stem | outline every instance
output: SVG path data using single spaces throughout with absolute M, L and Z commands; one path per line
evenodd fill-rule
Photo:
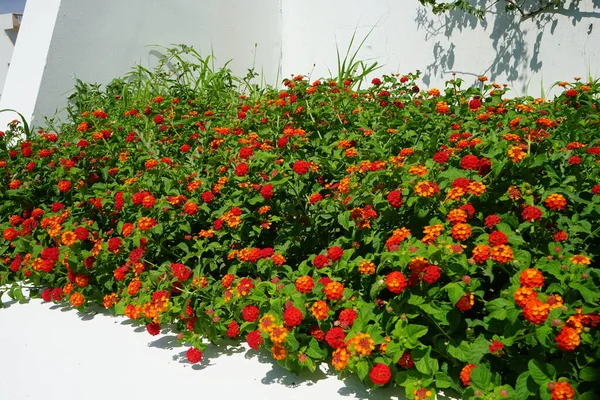
M 532 336 L 536 334 L 533 332 L 531 333 L 529 333 L 518 336 L 514 339 L 514 342 L 520 341 L 527 338 Z
M 508 4 L 514 7 L 519 13 L 522 19 L 526 19 L 531 18 L 544 11 L 554 5 L 553 4 L 552 2 L 551 2 L 541 5 L 538 9 L 530 12 L 526 12 L 518 5 L 516 1 L 512 0 L 505 0 Z
M 436 321 L 431 318 L 429 314 L 425 314 L 434 324 L 438 329 L 447 339 L 451 341 L 452 340 L 450 336 L 446 333 Z

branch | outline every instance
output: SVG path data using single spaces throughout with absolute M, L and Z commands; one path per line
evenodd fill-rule
M 532 18 L 537 15 L 543 12 L 550 7 L 554 5 L 553 1 L 543 4 L 541 0 L 540 2 L 541 6 L 536 10 L 528 12 L 526 12 L 518 5 L 516 1 L 512 0 L 505 0 L 509 5 L 518 11 L 520 15 L 523 20 L 530 18 Z

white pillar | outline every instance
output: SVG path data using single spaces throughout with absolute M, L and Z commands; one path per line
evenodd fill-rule
M 0 110 L 7 109 L 14 109 L 21 113 L 28 121 L 32 119 L 47 60 L 49 49 L 60 3 L 60 0 L 28 0 L 25 7 L 24 16 L 19 31 L 17 42 L 14 50 L 0 102 Z M 19 118 L 17 114 L 10 112 L 2 112 L 0 116 L 0 130 L 4 130 L 9 122 Z

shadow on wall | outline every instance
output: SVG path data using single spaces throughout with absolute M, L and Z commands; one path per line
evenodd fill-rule
M 434 61 L 426 67 L 422 77 L 424 84 L 429 85 L 432 77 L 445 75 L 453 72 L 466 76 L 487 76 L 493 81 L 502 75 L 512 86 L 525 91 L 530 77 L 529 71 L 535 73 L 541 71 L 544 62 L 540 59 L 540 48 L 545 34 L 553 35 L 558 24 L 569 21 L 576 27 L 583 19 L 600 18 L 600 4 L 600 0 L 591 1 L 592 11 L 581 11 L 580 3 L 584 1 L 589 9 L 590 2 L 584 0 L 574 0 L 563 2 L 559 7 L 547 9 L 535 14 L 539 7 L 539 0 L 524 0 L 522 10 L 525 14 L 532 13 L 533 15 L 523 17 L 519 12 L 504 12 L 505 1 L 497 1 L 490 6 L 490 0 L 474 0 L 469 2 L 480 8 L 489 7 L 486 18 L 482 20 L 470 14 L 459 11 L 455 11 L 439 16 L 431 17 L 430 11 L 419 7 L 415 20 L 418 29 L 426 32 L 425 40 L 434 41 L 433 50 Z M 488 66 L 477 73 L 454 70 L 456 43 L 452 39 L 453 34 L 476 30 L 484 30 L 492 41 L 494 57 Z M 533 46 L 528 45 L 532 39 L 526 37 L 528 30 L 537 32 Z M 594 28 L 593 22 L 584 27 L 589 37 Z

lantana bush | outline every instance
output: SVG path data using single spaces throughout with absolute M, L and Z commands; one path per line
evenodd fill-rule
M 79 82 L 70 100 L 67 122 L 33 130 L 16 120 L 0 136 L 0 286 L 17 300 L 26 301 L 23 288 L 49 302 L 68 303 L 83 312 L 92 302 L 146 326 L 151 336 L 170 326 L 188 347 L 187 358 L 192 364 L 201 361 L 206 346 L 229 338 L 245 342 L 253 349 L 266 348 L 281 366 L 299 374 L 325 363 L 340 376 L 355 374 L 370 388 L 393 384 L 409 398 L 426 399 L 443 390 L 464 398 L 503 399 L 596 399 L 600 394 L 600 268 L 600 82 L 576 79 L 557 83 L 558 94 L 551 100 L 529 97 L 511 98 L 507 88 L 481 77 L 469 88 L 462 79 L 451 79 L 442 89 L 420 87 L 419 72 L 385 76 L 367 81 L 348 67 L 334 79 L 310 79 L 301 75 L 286 78 L 280 88 L 257 86 L 252 69 L 245 78 L 235 78 L 227 68 L 215 69 L 189 47 L 170 48 L 154 71 L 140 67 L 104 87 Z

